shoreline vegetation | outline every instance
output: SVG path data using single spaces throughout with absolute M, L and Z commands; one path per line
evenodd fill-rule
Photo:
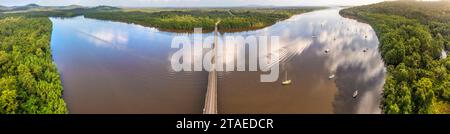
M 163 31 L 186 32 L 192 32 L 195 27 L 202 27 L 204 32 L 210 32 L 214 30 L 214 23 L 221 19 L 221 22 L 218 26 L 221 32 L 236 32 L 261 29 L 272 25 L 279 21 L 287 19 L 294 15 L 312 11 L 315 9 L 311 8 L 276 8 L 272 9 L 258 8 L 251 9 L 239 8 L 235 9 L 187 9 L 168 11 L 152 12 L 146 11 L 150 9 L 132 10 L 125 10 L 106 12 L 90 12 L 84 13 L 85 17 L 103 20 L 109 20 L 129 23 L 133 23 L 145 26 L 154 27 Z
M 396 1 L 394 2 L 383 2 L 375 4 L 348 8 L 341 10 L 340 14 L 346 17 L 355 18 L 371 25 L 375 30 L 380 41 L 379 50 L 387 67 L 387 78 L 384 86 L 382 102 L 380 106 L 383 112 L 389 114 L 409 114 L 450 113 L 450 58 L 446 58 L 443 53 L 447 53 L 450 48 L 450 2 L 440 1 L 436 2 Z
M 12 8 L 14 7 L 0 9 L 0 17 L 16 16 L 37 17 L 69 17 L 82 16 L 89 18 L 102 20 L 115 21 L 127 23 L 132 23 L 144 26 L 157 28 L 159 30 L 173 32 L 193 32 L 193 29 L 199 27 L 203 28 L 203 32 L 210 32 L 214 30 L 214 25 L 218 20 L 222 20 L 219 26 L 218 26 L 221 32 L 237 32 L 261 29 L 272 25 L 278 22 L 289 18 L 294 15 L 309 12 L 320 9 L 324 9 L 324 7 L 242 7 L 220 8 L 120 8 L 108 6 L 101 6 L 89 8 L 74 5 L 65 7 L 45 7 L 33 4 L 32 4 L 19 8 Z
M 68 113 L 66 104 L 62 98 L 62 87 L 59 73 L 52 59 L 50 45 L 50 41 L 52 25 L 51 21 L 47 18 L 8 17 L 0 20 L 0 114 L 61 114 Z

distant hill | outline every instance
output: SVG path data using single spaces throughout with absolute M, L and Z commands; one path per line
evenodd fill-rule
M 60 6 L 41 6 L 37 4 L 27 4 L 29 5 L 19 6 L 13 6 L 9 7 L 3 6 L 0 5 L 0 12 L 20 12 L 37 11 L 44 11 L 61 10 L 67 10 L 80 9 L 84 9 L 85 7 L 78 5 Z M 108 9 L 113 9 L 113 7 L 108 7 Z
M 108 11 L 121 10 L 121 8 L 109 6 L 101 5 L 102 6 L 93 7 L 95 8 L 90 8 L 90 10 L 101 11 Z
M 62 6 L 65 8 L 85 8 L 83 6 L 77 5 L 70 5 L 66 6 Z
M 0 5 L 0 12 L 7 11 L 7 10 L 11 10 L 11 8 L 9 7 L 4 6 Z
M 21 6 L 16 6 L 12 7 L 11 11 L 12 10 L 16 11 L 21 10 L 29 10 L 30 9 L 42 7 L 36 4 L 27 4 L 29 5 Z
M 29 4 L 24 7 L 40 7 L 40 5 L 36 4 L 32 3 L 34 4 Z

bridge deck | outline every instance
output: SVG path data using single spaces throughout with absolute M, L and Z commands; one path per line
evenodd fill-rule
M 211 71 L 209 72 L 208 79 L 207 91 L 205 99 L 205 105 L 203 110 L 203 114 L 216 114 L 218 113 L 217 106 L 217 73 L 215 67 L 215 61 L 216 47 L 218 35 L 218 30 L 217 26 L 220 22 L 219 20 L 215 25 L 215 38 L 213 47 L 212 52 L 213 50 L 212 62 L 211 67 Z

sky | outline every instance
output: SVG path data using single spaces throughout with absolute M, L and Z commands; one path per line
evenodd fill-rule
M 34 3 L 45 6 L 53 6 L 76 5 L 90 6 L 107 5 L 111 6 L 134 7 L 191 7 L 200 6 L 204 7 L 209 6 L 245 6 L 249 5 L 270 6 L 322 6 L 345 5 L 361 5 L 379 2 L 384 0 L 0 0 L 0 5 L 7 6 L 16 6 L 29 4 Z

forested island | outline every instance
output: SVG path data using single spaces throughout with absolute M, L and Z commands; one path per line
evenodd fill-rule
M 384 2 L 370 5 L 354 7 L 341 10 L 342 15 L 358 19 L 368 23 L 373 27 L 377 34 L 380 42 L 379 50 L 387 67 L 388 75 L 385 82 L 381 107 L 384 113 L 391 114 L 395 114 L 400 113 L 404 114 L 417 113 L 421 114 L 438 113 L 450 113 L 450 58 L 446 58 L 442 53 L 447 52 L 450 48 L 450 2 L 427 2 L 405 1 L 396 1 L 394 2 Z

